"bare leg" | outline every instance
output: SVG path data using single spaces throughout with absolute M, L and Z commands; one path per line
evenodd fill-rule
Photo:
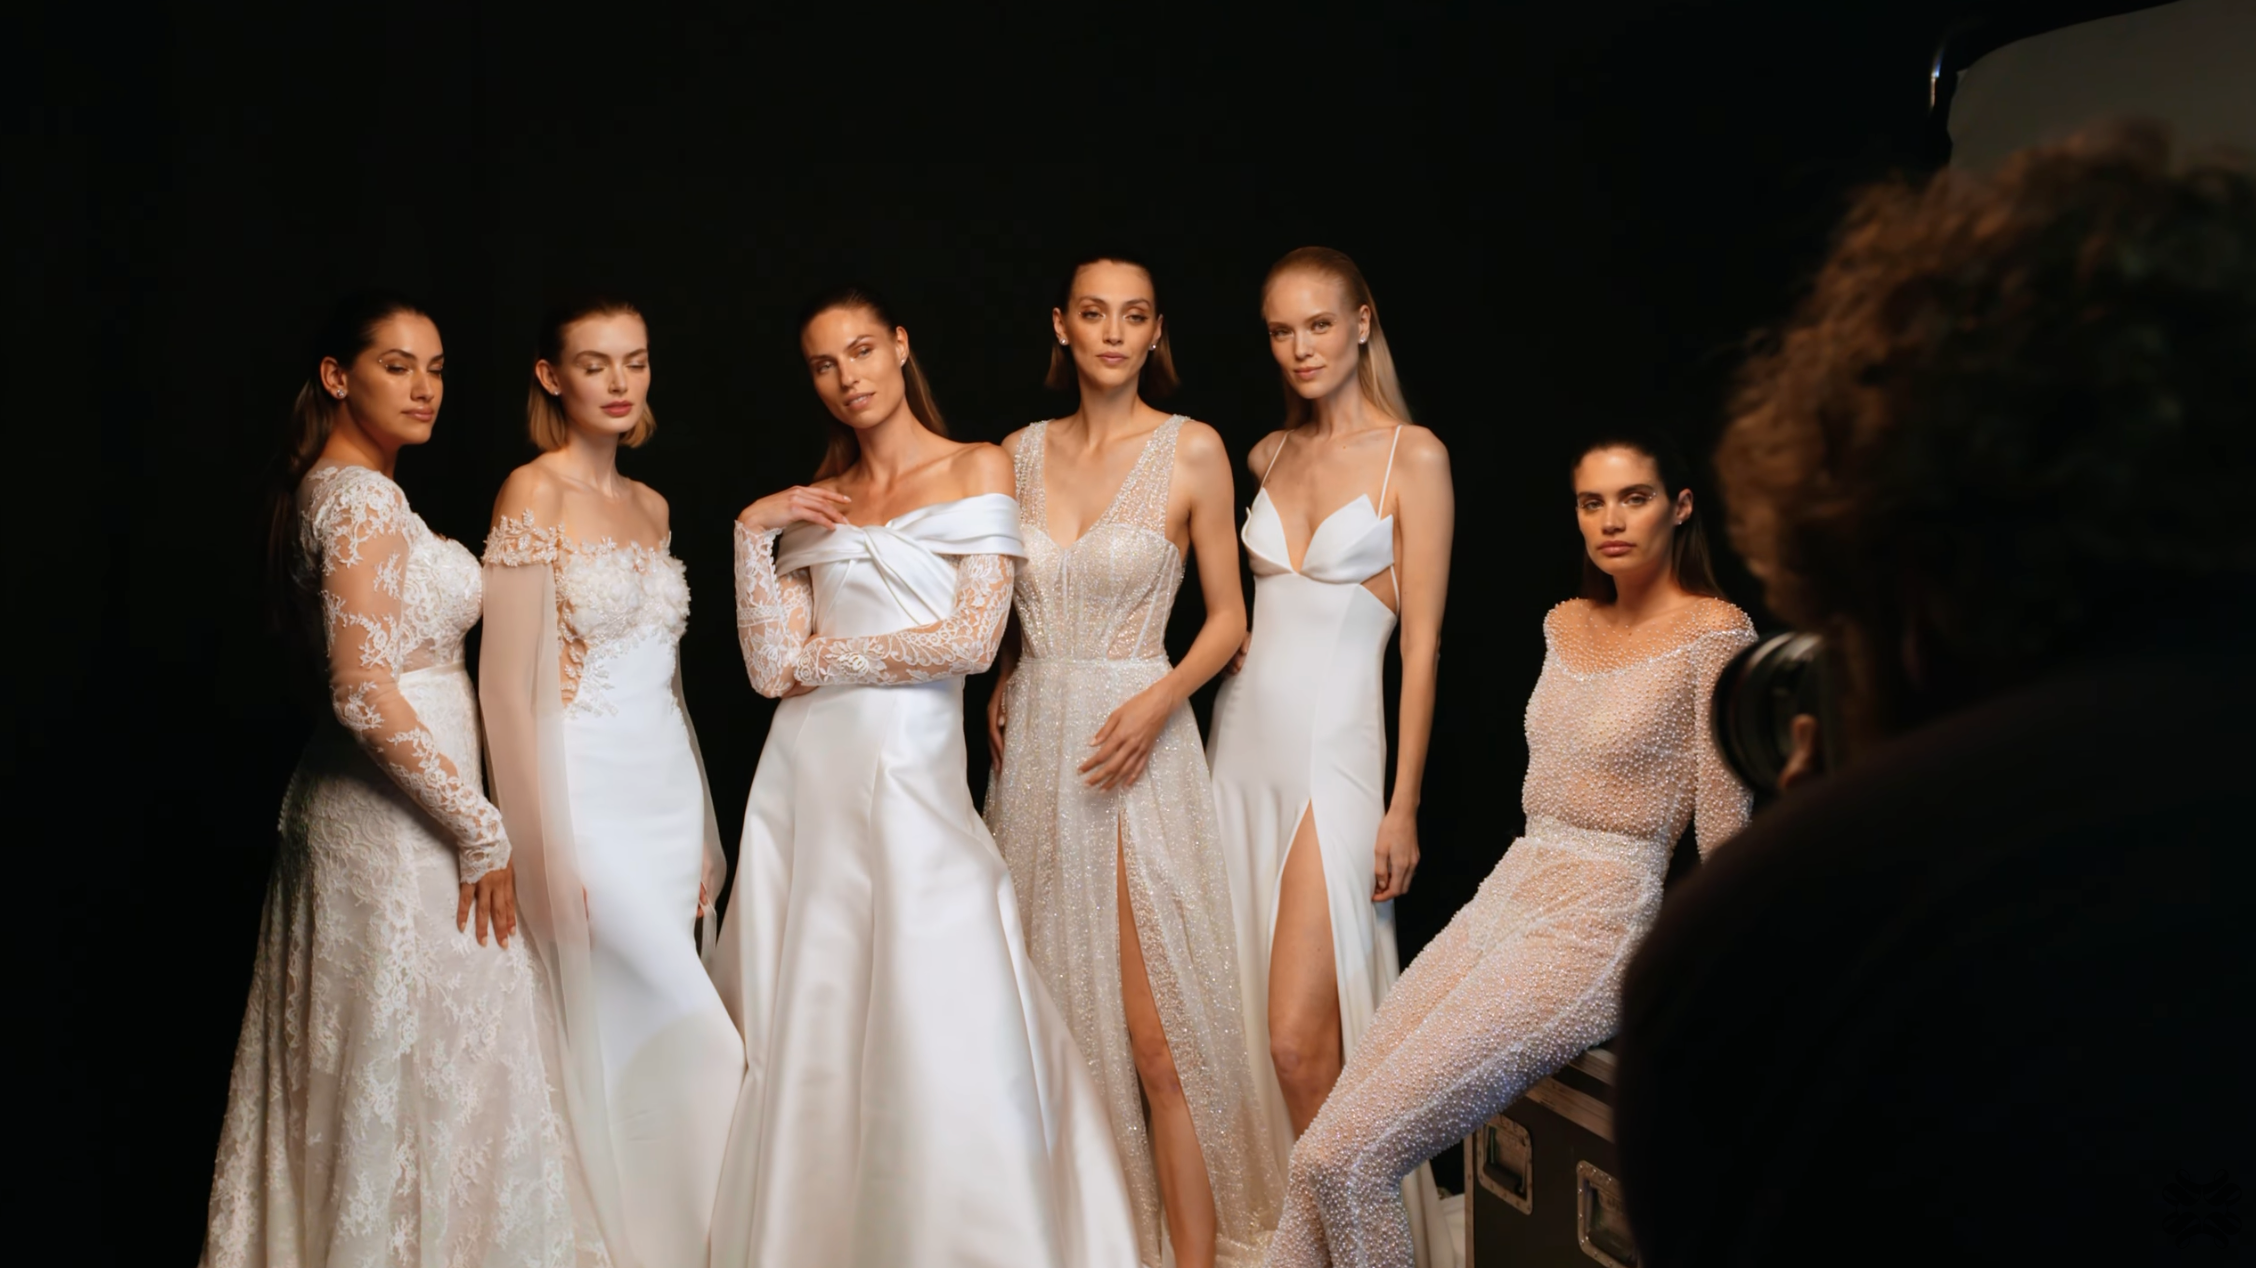
M 1117 857 L 1119 938 L 1123 1004 L 1134 1061 L 1149 1109 L 1154 1161 L 1170 1241 L 1178 1268 L 1213 1268 L 1216 1247 L 1217 1219 L 1211 1182 L 1148 978 L 1130 900 L 1123 841 Z
M 1272 942 L 1268 1008 L 1271 1055 L 1296 1136 L 1307 1129 L 1325 1102 L 1341 1072 L 1343 1049 L 1333 937 L 1318 839 L 1312 806 L 1304 813 L 1288 851 L 1280 882 L 1277 920 Z

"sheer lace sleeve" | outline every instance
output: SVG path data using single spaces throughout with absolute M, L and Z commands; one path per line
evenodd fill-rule
M 1751 812 L 1751 794 L 1725 761 L 1714 739 L 1711 712 L 1714 687 L 1726 663 L 1756 637 L 1742 615 L 1738 626 L 1706 633 L 1691 647 L 1690 660 L 1693 668 L 1695 779 L 1694 825 L 1697 847 L 1703 859 L 1745 827 Z
M 475 782 L 464 778 L 420 719 L 397 685 L 408 637 L 403 627 L 402 581 L 409 550 L 409 509 L 397 486 L 380 478 L 361 478 L 341 488 L 314 512 L 320 558 L 322 623 L 332 705 L 336 717 L 377 765 L 458 841 L 460 881 L 470 883 L 509 861 L 510 849 L 500 814 Z
M 815 685 L 857 684 L 874 685 L 924 682 L 982 672 L 991 664 L 998 651 L 1011 608 L 1014 574 L 1009 556 L 985 554 L 961 557 L 954 610 L 947 618 L 929 625 L 884 635 L 809 639 L 797 654 L 796 681 Z
M 739 646 L 753 687 L 763 696 L 778 698 L 795 686 L 794 667 L 808 639 L 812 609 L 812 589 L 804 569 L 781 577 L 775 572 L 773 546 L 781 530 L 756 530 L 740 522 L 735 528 L 735 576 Z

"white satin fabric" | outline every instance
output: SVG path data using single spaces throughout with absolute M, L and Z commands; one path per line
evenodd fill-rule
M 733 1121 L 713 1229 L 714 1268 L 796 1265 L 880 1268 L 1130 1268 L 1137 1243 L 1107 1117 L 1080 1055 L 1027 959 L 1008 873 L 967 792 L 960 677 L 922 683 L 822 687 L 778 706 L 751 792 L 737 875 L 712 972 L 743 1035 L 749 1062 Z M 988 494 L 932 506 L 869 528 L 796 525 L 779 542 L 777 572 L 810 571 L 815 637 L 880 635 L 942 621 L 955 606 L 957 556 L 1022 556 L 1015 499 Z
M 1363 582 L 1393 566 L 1393 516 L 1383 516 L 1361 495 L 1326 517 L 1311 537 L 1299 570 L 1292 568 L 1283 524 L 1264 487 L 1256 494 L 1241 535 L 1255 579 L 1254 614 L 1245 662 L 1218 690 L 1209 745 L 1214 792 L 1238 926 L 1239 967 L 1247 1033 L 1273 1144 L 1281 1165 L 1293 1148 L 1291 1121 L 1269 1057 L 1268 990 L 1279 886 L 1288 851 L 1304 815 L 1313 819 L 1326 890 L 1339 1001 L 1343 1061 L 1350 1058 L 1400 972 L 1392 902 L 1372 903 L 1376 836 L 1384 811 L 1385 733 L 1382 668 L 1397 617 Z M 1446 1268 L 1455 1258 L 1430 1168 L 1421 1164 L 1403 1183 L 1421 1268 Z

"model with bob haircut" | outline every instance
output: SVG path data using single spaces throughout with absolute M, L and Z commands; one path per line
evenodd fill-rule
M 752 785 L 734 888 L 712 971 L 751 1057 L 735 1106 L 714 1234 L 714 1268 L 796 1265 L 948 1266 L 977 1263 L 1063 1268 L 1124 1268 L 1136 1261 L 1135 1227 L 1105 1111 L 1070 1033 L 1028 960 L 1010 876 L 965 785 L 962 680 L 993 662 L 1010 610 L 1014 560 L 1024 555 L 1009 459 L 997 446 L 950 440 L 904 329 L 868 289 L 846 288 L 816 299 L 799 322 L 802 363 L 831 418 L 831 446 L 814 481 L 760 498 L 742 511 L 735 529 L 739 642 L 755 690 L 780 699 Z
M 1247 469 L 1261 481 L 1241 532 L 1255 578 L 1254 616 L 1239 668 L 1217 696 L 1210 745 L 1215 798 L 1236 909 L 1241 990 L 1274 1152 L 1280 1164 L 1316 1114 L 1398 973 L 1392 900 L 1407 891 L 1419 857 L 1416 817 L 1434 706 L 1439 635 L 1446 594 L 1455 509 L 1447 450 L 1432 432 L 1411 422 L 1370 288 L 1352 259 L 1326 247 L 1293 250 L 1271 267 L 1261 295 L 1269 345 L 1285 383 L 1286 425 L 1253 447 Z M 1406 1182 L 1423 1265 L 1448 1264 L 1454 1257 L 1430 1171 L 1421 1166 Z M 1386 801 L 1383 660 L 1399 622 L 1402 665 L 1394 790 Z
M 1530 762 L 1522 790 L 1527 824 L 1473 898 L 1417 957 L 1379 1009 L 1327 1101 L 1293 1150 L 1285 1211 L 1270 1262 L 1278 1268 L 1409 1268 L 1414 1251 L 1396 1180 L 1518 1098 L 1531 1085 L 1614 1033 L 1624 966 L 1656 919 L 1673 846 L 1690 822 L 1703 857 L 1746 825 L 1751 799 L 1718 752 L 1709 725 L 1709 704 L 1720 669 L 1755 637 L 1745 614 L 1719 596 L 1683 463 L 1664 440 L 1634 437 L 1599 441 L 1585 449 L 1572 471 L 1573 499 L 1584 542 L 1585 595 L 1555 607 L 1545 620 L 1546 659 L 1525 715 Z
M 989 709 L 990 740 L 997 758 L 986 814 L 1015 882 L 1032 960 L 1068 1018 L 1106 1100 L 1135 1205 L 1142 1263 L 1157 1268 L 1169 1249 L 1180 1268 L 1256 1263 L 1276 1221 L 1282 1182 L 1248 1056 L 1235 965 L 1235 927 L 1207 770 L 1188 698 L 1233 657 L 1246 629 L 1232 525 L 1234 493 L 1227 451 L 1212 428 L 1145 403 L 1174 386 L 1165 326 L 1150 270 L 1125 256 L 1103 254 L 1073 267 L 1052 314 L 1052 385 L 1078 389 L 1077 410 L 1009 435 L 1026 553 L 1016 590 L 1017 655 L 1008 658 Z M 1171 666 L 1163 639 L 1188 556 L 1195 555 L 1207 619 L 1181 664 Z
M 726 869 L 697 744 L 681 692 L 678 647 L 690 600 L 682 564 L 671 553 L 666 499 L 617 470 L 617 451 L 650 437 L 651 341 L 635 306 L 599 296 L 556 305 L 543 322 L 528 395 L 529 433 L 544 452 L 511 474 L 496 501 L 486 560 L 486 621 L 480 679 L 499 801 L 524 860 L 526 921 L 551 972 L 564 1032 L 574 1128 L 615 1261 L 644 1268 L 703 1265 L 726 1130 L 717 1108 L 729 1103 L 743 1071 L 743 1047 L 701 962 L 692 925 L 711 918 Z
M 275 602 L 323 709 L 285 795 L 249 996 L 222 1126 L 201 1263 L 208 1268 L 419 1261 L 569 1266 L 610 1264 L 572 1154 L 541 967 L 516 932 L 513 843 L 482 787 L 478 703 L 464 663 L 464 637 L 480 616 L 480 569 L 468 549 L 429 530 L 392 478 L 400 449 L 429 440 L 443 399 L 446 357 L 437 326 L 414 301 L 374 291 L 342 300 L 316 335 L 273 479 L 270 557 Z

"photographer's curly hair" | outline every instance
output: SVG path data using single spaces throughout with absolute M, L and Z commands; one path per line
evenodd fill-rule
M 1920 187 L 1894 182 L 1860 195 L 1810 293 L 1787 327 L 1744 369 L 1716 463 L 1733 542 L 1765 585 L 1770 607 L 1799 626 L 1879 639 L 1915 627 L 1927 652 L 1973 679 L 2011 678 L 2129 631 L 2167 602 L 2180 609 L 2247 588 L 2256 570 L 2256 183 L 2246 166 L 2220 158 L 2173 167 L 2166 131 L 2134 123 L 2023 152 L 1992 178 L 1947 171 Z

